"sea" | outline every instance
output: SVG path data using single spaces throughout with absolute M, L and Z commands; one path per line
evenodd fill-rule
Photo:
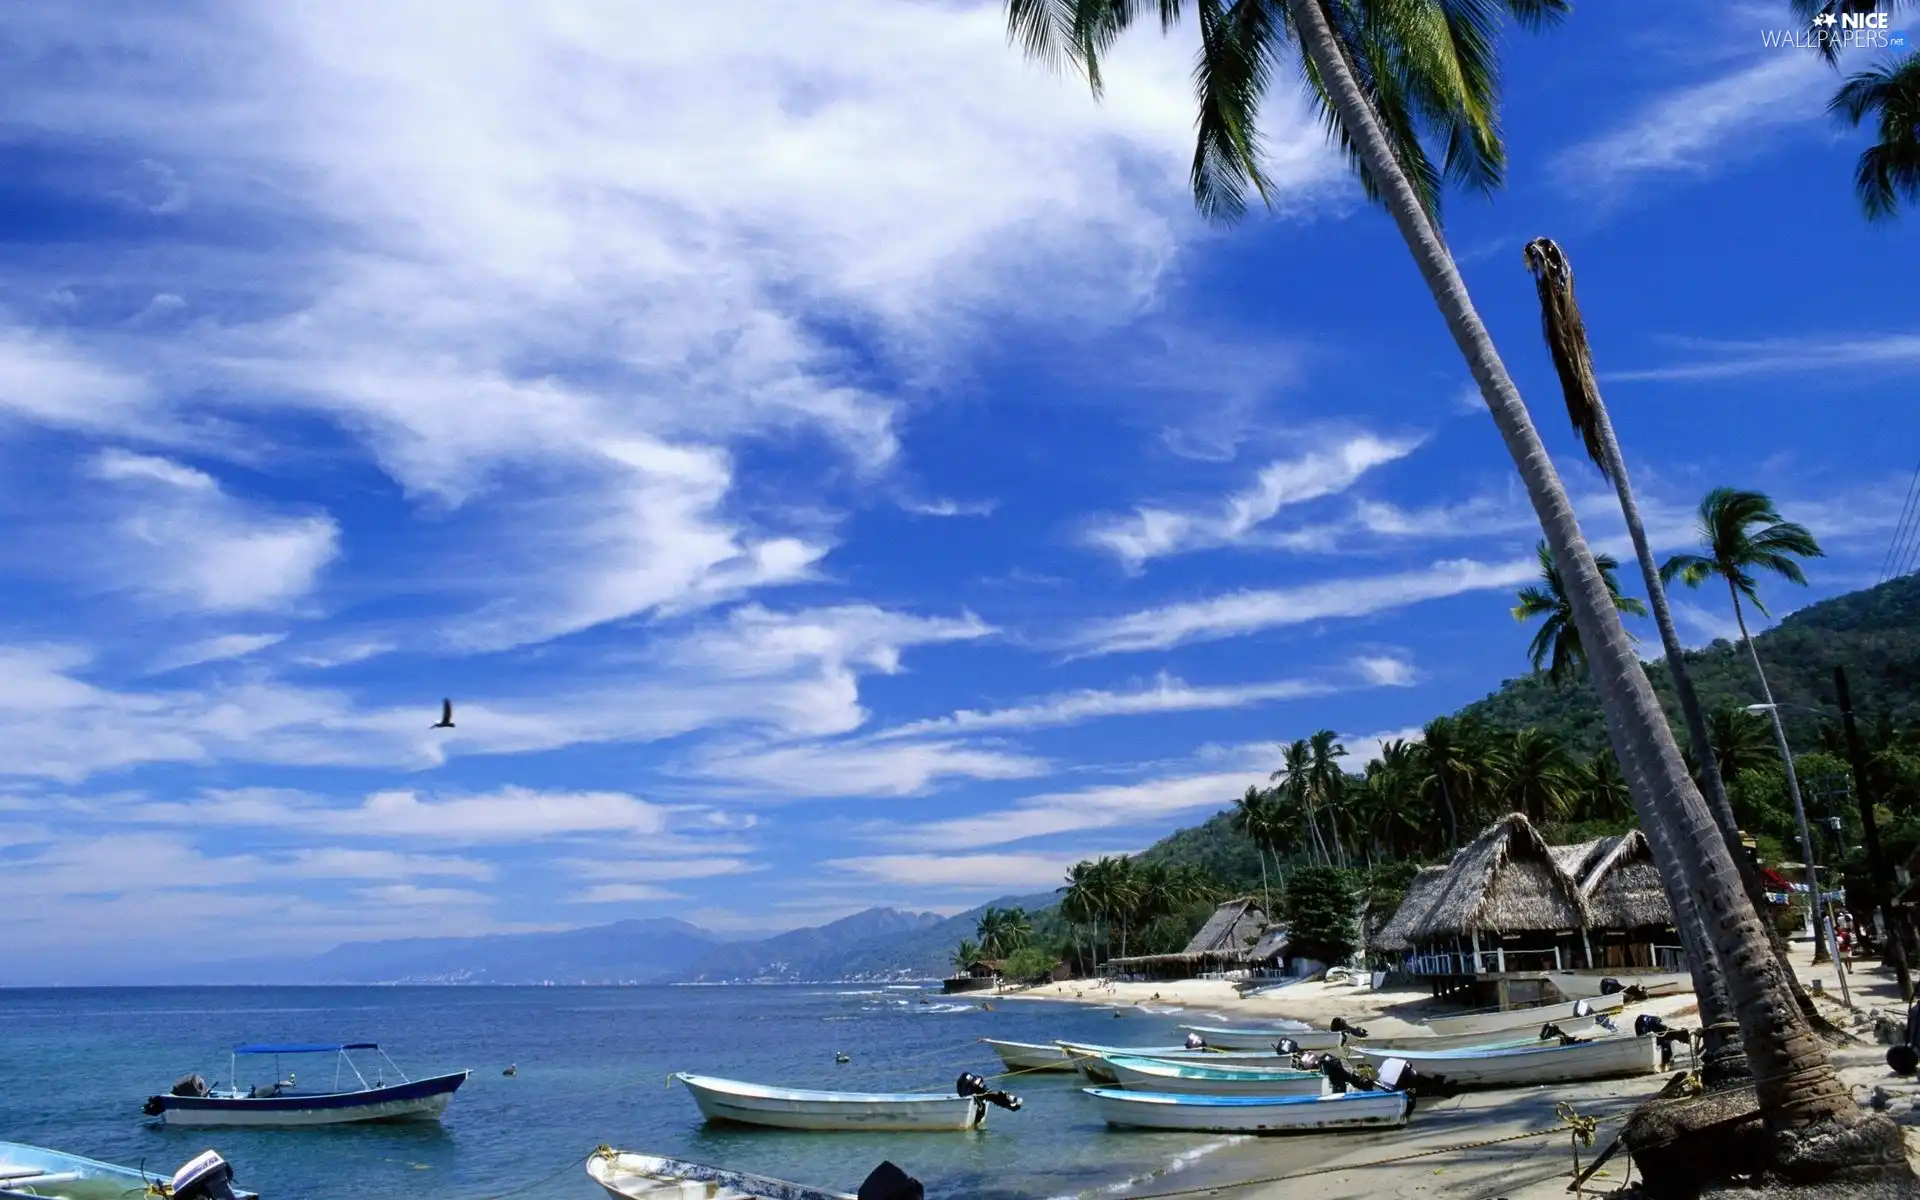
M 1094 1117 L 1077 1076 L 1038 1072 L 992 1082 L 1023 1098 L 1020 1112 L 989 1107 L 985 1128 L 969 1133 L 807 1133 L 705 1126 L 691 1097 L 670 1075 L 685 1071 L 787 1086 L 873 1091 L 950 1092 L 962 1071 L 992 1078 L 1005 1069 L 980 1037 L 1045 1043 L 1054 1039 L 1145 1045 L 1180 1041 L 1175 1013 L 967 995 L 944 997 L 936 985 L 765 985 L 761 986 L 0 989 L 0 1137 L 166 1174 L 208 1147 L 234 1163 L 237 1183 L 269 1200 L 605 1200 L 584 1173 L 584 1159 L 599 1145 L 658 1153 L 852 1193 L 875 1165 L 890 1159 L 926 1185 L 928 1197 L 991 1200 L 1111 1197 L 1206 1181 L 1210 1159 L 1242 1138 L 1110 1131 Z M 410 1077 L 472 1069 L 441 1122 L 286 1130 L 172 1129 L 156 1126 L 140 1112 L 143 1101 L 191 1071 L 222 1083 L 230 1077 L 228 1047 L 242 1042 L 378 1042 Z M 280 1063 L 310 1080 L 331 1079 L 332 1055 Z M 240 1082 L 266 1081 L 274 1065 L 242 1061 Z M 379 1056 L 361 1051 L 354 1056 L 370 1080 Z

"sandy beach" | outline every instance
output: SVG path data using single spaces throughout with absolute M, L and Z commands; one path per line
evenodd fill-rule
M 1665 1073 L 1629 1079 L 1465 1093 L 1450 1100 L 1425 1102 L 1405 1130 L 1302 1138 L 1249 1138 L 1119 1195 L 1130 1198 L 1218 1195 L 1264 1200 L 1311 1195 L 1318 1200 L 1372 1200 L 1379 1197 L 1533 1200 L 1567 1196 L 1573 1173 L 1573 1146 L 1557 1112 L 1559 1105 L 1600 1121 L 1594 1147 L 1579 1147 L 1579 1162 L 1589 1163 L 1634 1108 L 1667 1084 Z M 1132 1014 L 1191 1015 L 1197 1023 L 1289 1018 L 1323 1027 L 1337 1015 L 1379 1037 L 1414 1032 L 1424 1016 L 1460 1010 L 1435 1005 L 1423 990 L 1376 991 L 1347 984 L 1301 983 L 1267 995 L 1241 999 L 1226 981 L 1191 980 L 1172 983 L 1091 984 L 1073 981 L 1017 992 L 1021 998 L 1109 1006 L 1120 1019 Z M 1795 970 L 1818 997 L 1831 1022 L 1855 1034 L 1854 1042 L 1833 1052 L 1835 1064 L 1862 1100 L 1875 1085 L 1893 1093 L 1892 1115 L 1906 1127 L 1910 1153 L 1920 1162 L 1920 1083 L 1892 1075 L 1884 1063 L 1884 1048 L 1870 1040 L 1873 1010 L 1905 1017 L 1893 978 L 1869 964 L 1849 974 L 1855 1008 L 1844 1008 L 1832 964 L 1813 967 L 1810 950 L 1800 950 Z M 1630 1009 L 1683 1027 L 1697 1019 L 1696 998 L 1685 994 L 1651 999 Z M 1588 1192 L 1608 1192 L 1629 1182 L 1631 1161 L 1621 1153 L 1587 1183 Z

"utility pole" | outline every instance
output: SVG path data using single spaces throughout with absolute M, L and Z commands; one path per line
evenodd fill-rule
M 1885 951 L 1895 970 L 1903 1003 L 1911 1004 L 1914 999 L 1913 983 L 1906 957 L 1906 935 L 1904 917 L 1892 903 L 1892 880 L 1883 856 L 1868 781 L 1868 764 L 1864 746 L 1858 731 L 1844 667 L 1835 666 L 1834 675 L 1835 689 L 1854 779 L 1854 792 L 1860 812 L 1874 894 L 1870 899 L 1885 932 Z

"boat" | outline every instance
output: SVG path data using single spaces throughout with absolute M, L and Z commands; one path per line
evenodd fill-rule
M 171 1196 L 179 1200 L 259 1200 L 255 1194 L 231 1187 L 232 1169 L 216 1152 L 204 1152 L 167 1178 L 42 1147 L 0 1141 L 0 1200 L 138 1200 L 150 1196 Z
M 184 1077 L 166 1094 L 149 1097 L 143 1111 L 170 1126 L 193 1127 L 228 1126 L 297 1127 L 360 1123 L 438 1120 L 471 1072 L 463 1071 L 411 1081 L 374 1042 L 349 1043 L 247 1044 L 232 1048 L 228 1085 L 209 1085 L 197 1073 Z M 293 1071 L 281 1076 L 279 1057 L 336 1054 L 331 1086 L 302 1087 Z M 274 1057 L 273 1083 L 243 1087 L 238 1083 L 240 1058 Z M 400 1081 L 388 1084 L 382 1071 L 370 1084 L 350 1057 L 352 1051 L 374 1051 Z M 343 1072 L 350 1072 L 358 1087 L 344 1086 Z
M 1535 1030 L 1548 1023 L 1558 1024 L 1565 1028 L 1567 1023 L 1620 1011 L 1626 1003 L 1623 995 L 1616 993 L 1610 996 L 1586 998 L 1527 1008 L 1430 1018 L 1423 1024 L 1436 1035 L 1474 1034 L 1531 1028 Z
M 982 1042 L 991 1047 L 1010 1071 L 1039 1072 L 1074 1072 L 1076 1069 L 1070 1054 L 1059 1044 L 1035 1044 L 983 1038 Z
M 586 1168 L 589 1177 L 616 1200 L 855 1200 L 855 1196 L 661 1156 L 622 1151 L 603 1146 L 589 1157 Z
M 1316 1029 L 1302 1022 L 1281 1022 L 1273 1025 L 1233 1027 L 1212 1027 L 1184 1025 L 1179 1028 L 1200 1036 L 1209 1048 L 1225 1050 L 1272 1050 L 1280 1039 L 1292 1039 L 1301 1050 L 1319 1051 L 1336 1048 L 1343 1043 L 1341 1034 L 1332 1031 Z
M 707 1121 L 813 1131 L 954 1131 L 974 1129 L 984 1123 L 989 1097 L 1003 1092 L 947 1095 L 926 1093 L 860 1093 L 786 1088 L 680 1072 L 673 1076 L 686 1086 Z M 1018 1107 L 1017 1099 L 1008 1098 L 1012 1103 L 1002 1107 Z
M 1175 1094 L 1221 1095 L 1317 1095 L 1323 1090 L 1324 1078 L 1321 1072 L 1282 1068 L 1239 1066 L 1220 1066 L 1194 1062 L 1112 1056 L 1100 1060 L 1114 1073 L 1119 1086 L 1127 1090 Z
M 1081 1090 L 1093 1099 L 1100 1114 L 1111 1127 L 1231 1133 L 1310 1133 L 1404 1125 L 1412 1108 L 1412 1096 L 1400 1091 L 1377 1091 L 1288 1096 L 1206 1096 L 1141 1092 L 1089 1087 Z
M 1421 1033 L 1371 1038 L 1355 1046 L 1371 1050 L 1385 1050 L 1434 1051 L 1477 1047 L 1482 1048 L 1536 1044 L 1539 1040 L 1539 1029 L 1525 1028 L 1452 1034 L 1431 1034 Z M 1604 1036 L 1615 1031 L 1590 1018 L 1576 1020 L 1565 1020 L 1552 1024 L 1566 1035 L 1581 1038 Z M 1544 1028 L 1549 1022 L 1542 1021 L 1539 1028 Z
M 1077 1070 L 1093 1083 L 1114 1084 L 1119 1080 L 1107 1061 L 1108 1057 L 1146 1058 L 1164 1061 L 1201 1063 L 1218 1066 L 1291 1067 L 1291 1056 L 1281 1056 L 1277 1052 L 1190 1050 L 1184 1047 L 1123 1047 L 1062 1043 Z
M 1657 1034 L 1617 1035 L 1563 1044 L 1556 1041 L 1539 1041 L 1519 1045 L 1466 1048 L 1425 1052 L 1357 1046 L 1356 1055 L 1377 1069 L 1390 1059 L 1400 1059 L 1422 1074 L 1468 1088 L 1493 1088 L 1581 1081 L 1654 1073 L 1662 1067 L 1662 1053 Z
M 1626 987 L 1640 987 L 1649 997 L 1682 994 L 1693 990 L 1693 979 L 1689 972 L 1652 972 L 1646 973 L 1612 972 L 1579 973 L 1550 972 L 1544 977 L 1569 1000 L 1582 998 L 1597 999 L 1614 999 L 1618 992 L 1603 997 L 1599 987 L 1602 981 L 1611 978 Z

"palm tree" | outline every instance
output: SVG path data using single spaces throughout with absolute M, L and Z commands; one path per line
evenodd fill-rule
M 1615 820 L 1632 812 L 1632 799 L 1615 755 L 1610 749 L 1593 754 L 1577 768 L 1576 783 L 1584 798 L 1583 817 L 1592 820 Z
M 1247 186 L 1266 193 L 1257 158 L 1259 105 L 1290 42 L 1298 41 L 1308 77 L 1330 111 L 1327 125 L 1357 161 L 1364 183 L 1393 217 L 1492 413 L 1564 576 L 1613 743 L 1629 773 L 1642 825 L 1674 832 L 1656 843 L 1656 855 L 1675 858 L 1700 896 L 1721 958 L 1750 967 L 1732 974 L 1735 1005 L 1755 1074 L 1757 1100 L 1779 1154 L 1809 1137 L 1827 1138 L 1836 1124 L 1877 1163 L 1911 1181 L 1898 1129 L 1888 1119 L 1867 1117 L 1854 1104 L 1798 1011 L 1780 1003 L 1783 990 L 1760 917 L 1738 884 L 1736 868 L 1683 764 L 1677 744 L 1602 583 L 1557 473 L 1447 248 L 1416 178 L 1425 159 L 1408 150 L 1421 128 L 1447 135 L 1449 149 L 1471 146 L 1488 169 L 1477 182 L 1490 188 L 1498 179 L 1497 78 L 1492 27 L 1500 8 L 1495 3 L 1448 5 L 1357 0 L 1196 0 L 1202 44 L 1194 78 L 1201 109 L 1192 184 L 1201 211 L 1227 220 L 1238 214 Z M 1099 57 L 1148 5 L 1110 0 L 1007 0 L 1011 33 L 1036 58 L 1070 57 L 1099 91 Z M 1505 0 L 1516 16 L 1538 23 L 1565 10 L 1562 0 Z M 1177 0 L 1157 4 L 1165 28 L 1176 24 L 1182 6 Z
M 1526 728 L 1513 733 L 1501 748 L 1499 786 L 1500 799 L 1507 810 L 1523 812 L 1537 825 L 1562 818 L 1574 800 L 1573 767 L 1559 739 L 1539 728 Z
M 1529 658 L 1536 672 L 1544 669 L 1551 680 L 1560 683 L 1573 676 L 1585 661 L 1572 611 L 1559 574 L 1544 540 L 1536 546 L 1541 568 L 1541 583 L 1521 588 L 1512 614 L 1521 624 L 1536 618 L 1544 618 L 1529 647 Z M 1638 599 L 1621 594 L 1617 573 L 1619 564 L 1611 555 L 1597 554 L 1593 559 L 1616 610 L 1645 617 L 1647 609 Z
M 1447 825 L 1447 843 L 1449 850 L 1460 847 L 1460 838 L 1455 789 L 1463 785 L 1470 786 L 1475 773 L 1475 763 L 1463 744 L 1458 723 L 1451 718 L 1440 717 L 1432 720 L 1423 728 L 1419 759 L 1423 774 L 1420 785 L 1422 792 L 1438 793 L 1444 807 Z M 1463 803 L 1467 796 L 1462 790 L 1459 798 Z
M 1237 800 L 1230 820 L 1234 828 L 1248 838 L 1255 846 L 1261 869 L 1263 895 L 1271 912 L 1271 896 L 1267 871 L 1267 850 L 1270 842 L 1274 817 L 1274 805 L 1270 795 L 1250 784 L 1244 795 Z
M 1877 142 L 1862 153 L 1856 166 L 1855 190 L 1867 218 L 1872 222 L 1896 217 L 1900 203 L 1920 204 L 1920 54 L 1911 54 L 1898 63 L 1881 65 L 1852 75 L 1829 103 L 1829 111 L 1856 128 L 1870 114 L 1877 116 Z
M 1779 764 L 1778 752 L 1773 743 L 1769 722 L 1739 708 L 1728 707 L 1717 710 L 1710 719 L 1713 757 L 1718 774 L 1727 779 L 1737 778 L 1743 771 L 1773 767 Z
M 1068 869 L 1066 886 L 1056 890 L 1061 894 L 1060 910 L 1063 917 L 1075 926 L 1076 932 L 1083 925 L 1091 928 L 1097 919 L 1098 905 L 1095 898 L 1096 879 L 1093 862 L 1081 860 Z M 1097 971 L 1097 943 L 1090 933 L 1089 944 L 1090 966 Z
M 1283 766 L 1271 774 L 1270 779 L 1281 781 L 1276 798 L 1301 816 L 1310 836 L 1316 862 L 1332 862 L 1325 843 L 1321 837 L 1314 809 L 1313 766 L 1313 751 L 1308 739 L 1296 739 L 1283 751 Z
M 1337 741 L 1337 735 L 1333 730 L 1323 729 L 1314 733 L 1309 740 L 1311 759 L 1307 774 L 1307 785 L 1316 809 L 1326 813 L 1335 858 L 1339 866 L 1346 866 L 1346 856 L 1342 848 L 1338 822 L 1345 779 L 1337 760 L 1347 755 L 1347 749 Z
M 982 950 L 970 939 L 962 939 L 950 957 L 950 962 L 963 973 L 982 960 Z
M 1640 570 L 1695 758 L 1705 800 L 1753 909 L 1764 912 L 1764 887 L 1756 867 L 1742 849 L 1739 827 L 1713 747 L 1717 744 L 1708 728 L 1643 522 L 1618 439 L 1597 384 L 1586 327 L 1575 294 L 1572 268 L 1563 250 L 1549 238 L 1536 238 L 1525 246 L 1523 259 L 1535 278 L 1542 312 L 1542 330 L 1560 381 L 1569 418 L 1595 468 L 1613 484 Z M 1824 1025 L 1789 964 L 1786 944 L 1771 922 L 1763 922 L 1780 974 L 1805 1017 Z M 1686 942 L 1694 962 L 1705 962 L 1707 930 L 1697 928 Z M 1669 871 L 1662 879 L 1678 887 L 1684 878 Z M 1710 1008 L 1716 1003 L 1714 985 L 1707 983 Z M 1669 896 L 1677 914 L 1685 907 Z M 1723 1063 L 1732 1055 L 1716 1054 Z

